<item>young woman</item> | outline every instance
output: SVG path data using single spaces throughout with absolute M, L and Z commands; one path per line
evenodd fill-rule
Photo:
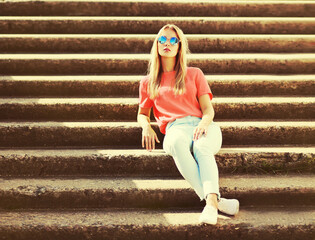
M 163 150 L 172 156 L 178 169 L 182 175 L 190 184 L 201 200 L 206 199 L 206 205 L 200 216 L 200 222 L 212 224 L 217 224 L 218 210 L 234 216 L 238 211 L 239 203 L 236 199 L 231 200 L 220 198 L 218 179 L 218 170 L 214 156 L 218 152 L 221 147 L 222 141 L 222 136 L 220 128 L 217 124 L 213 122 L 214 114 L 214 110 L 211 101 L 213 96 L 203 73 L 199 68 L 187 67 L 186 62 L 186 55 L 188 52 L 188 43 L 182 31 L 175 25 L 168 24 L 162 27 L 154 41 L 151 51 L 151 60 L 149 66 L 149 74 L 142 79 L 140 83 L 139 96 L 139 103 L 138 122 L 142 128 L 142 147 L 146 147 L 148 151 L 155 149 L 155 142 L 160 142 L 155 131 L 151 128 L 150 121 L 150 112 L 153 107 L 154 115 L 161 131 L 165 136 L 163 144 Z

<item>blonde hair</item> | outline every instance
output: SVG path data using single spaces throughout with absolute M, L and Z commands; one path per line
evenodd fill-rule
M 158 39 L 161 33 L 165 29 L 172 29 L 177 35 L 180 41 L 179 44 L 178 52 L 176 56 L 176 61 L 174 69 L 176 73 L 175 76 L 174 95 L 180 95 L 184 93 L 186 89 L 185 88 L 185 79 L 187 71 L 187 60 L 186 56 L 189 52 L 187 40 L 182 30 L 173 24 L 167 24 L 161 28 L 154 41 L 153 45 L 151 49 L 151 56 L 148 69 L 149 79 L 148 90 L 150 94 L 150 98 L 153 99 L 158 96 L 158 91 L 160 86 L 162 74 L 163 73 L 161 63 L 161 57 L 158 52 Z

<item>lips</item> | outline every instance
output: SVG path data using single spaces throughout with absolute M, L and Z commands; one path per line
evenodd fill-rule
M 166 46 L 163 50 L 166 52 L 172 51 L 168 48 Z

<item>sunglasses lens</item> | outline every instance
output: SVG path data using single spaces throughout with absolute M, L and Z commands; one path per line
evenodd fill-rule
M 178 44 L 179 40 L 175 37 L 174 37 L 170 39 L 170 43 L 173 45 L 174 45 Z
M 164 36 L 160 36 L 162 37 L 159 37 L 158 41 L 160 42 L 158 43 L 164 44 L 167 40 L 168 39 Z

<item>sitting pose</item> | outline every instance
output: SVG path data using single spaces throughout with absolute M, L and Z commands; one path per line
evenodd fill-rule
M 148 151 L 155 149 L 155 142 L 159 143 L 159 139 L 150 124 L 150 114 L 152 106 L 155 118 L 161 131 L 165 136 L 163 144 L 163 150 L 172 156 L 178 169 L 181 174 L 189 183 L 201 200 L 206 199 L 206 205 L 200 216 L 200 222 L 211 224 L 216 224 L 218 216 L 218 209 L 223 212 L 234 216 L 238 212 L 239 206 L 239 202 L 235 199 L 224 199 L 220 197 L 218 179 L 218 170 L 214 155 L 220 150 L 222 143 L 222 136 L 220 127 L 213 121 L 214 115 L 214 110 L 211 101 L 213 96 L 203 73 L 199 68 L 187 67 L 186 60 L 186 55 L 189 50 L 187 41 L 181 29 L 174 25 L 169 24 L 162 27 L 154 41 L 151 51 L 151 58 L 149 66 L 149 74 L 142 79 L 140 83 L 139 95 L 139 103 L 138 122 L 142 128 L 142 147 L 146 147 Z

